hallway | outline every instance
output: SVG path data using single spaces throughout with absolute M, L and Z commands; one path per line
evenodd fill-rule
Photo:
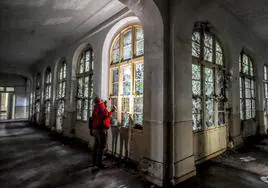
M 48 133 L 42 130 L 29 127 L 23 123 L 2 123 L 0 126 L 0 187 L 7 188 L 23 187 L 27 188 L 38 187 L 69 187 L 118 188 L 140 188 L 153 186 L 141 180 L 138 174 L 130 171 L 125 168 L 117 168 L 115 164 L 106 160 L 105 164 L 110 167 L 105 170 L 98 171 L 89 167 L 90 159 L 86 148 L 82 144 L 56 139 L 52 133 Z M 268 174 L 267 159 L 268 153 L 267 151 L 268 147 L 265 139 L 260 145 L 242 151 L 236 154 L 225 154 L 214 161 L 209 162 L 201 166 L 202 171 L 198 170 L 198 176 L 192 178 L 177 186 L 178 187 L 199 187 L 206 188 L 211 187 L 222 188 L 226 187 L 231 188 L 264 188 L 268 185 L 259 180 L 262 173 Z M 249 155 L 256 158 L 256 161 L 244 163 L 239 160 L 240 157 Z

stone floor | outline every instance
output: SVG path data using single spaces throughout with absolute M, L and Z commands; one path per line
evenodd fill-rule
M 61 138 L 56 138 L 54 134 L 26 126 L 25 123 L 0 123 L 0 187 L 3 188 L 23 187 L 21 188 L 44 187 L 72 187 L 113 188 L 149 188 L 154 186 L 142 180 L 138 173 L 124 167 L 118 168 L 115 162 L 109 161 L 104 161 L 109 168 L 104 170 L 98 170 L 89 167 L 90 155 L 86 148 L 75 142 L 67 142 Z M 267 188 L 268 185 L 260 180 L 260 176 L 268 176 L 268 139 L 259 144 L 237 152 L 227 153 L 216 159 L 198 167 L 198 175 L 178 185 L 177 187 L 188 188 L 194 187 L 207 188 L 240 188 Z M 239 158 L 253 156 L 256 160 L 249 162 L 242 162 Z

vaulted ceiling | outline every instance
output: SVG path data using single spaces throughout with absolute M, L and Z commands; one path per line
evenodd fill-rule
M 0 65 L 2 64 L 14 66 L 19 63 L 21 65 L 30 65 L 44 56 L 48 51 L 52 50 L 62 43 L 62 41 L 67 40 L 75 35 L 82 35 L 95 27 L 123 9 L 124 5 L 117 0 L 35 0 L 0 0 Z
M 46 53 L 54 49 L 64 41 L 77 36 L 83 35 L 126 7 L 117 0 L 0 0 L 0 67 L 8 66 L 13 67 L 21 67 L 26 65 L 30 65 L 45 56 Z M 246 25 L 262 39 L 268 44 L 268 0 L 211 0 L 221 4 L 232 13 L 238 17 Z

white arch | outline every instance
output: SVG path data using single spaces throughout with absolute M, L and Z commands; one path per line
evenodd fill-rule
M 109 71 L 109 56 L 110 48 L 112 41 L 116 34 L 120 31 L 125 27 L 130 24 L 136 23 L 140 23 L 140 20 L 135 16 L 132 16 L 124 18 L 115 24 L 110 30 L 107 34 L 105 39 L 104 42 L 102 52 L 102 56 L 101 75 L 102 75 L 101 79 L 101 98 L 108 98 L 108 80 L 109 74 L 107 74 Z

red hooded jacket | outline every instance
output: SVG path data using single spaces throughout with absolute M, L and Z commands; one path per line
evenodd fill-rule
M 103 101 L 102 101 L 99 97 L 97 105 L 96 103 L 93 110 L 92 119 L 92 129 L 109 129 L 111 125 L 110 122 L 110 117 L 112 114 L 112 112 L 109 112 L 106 107 Z

